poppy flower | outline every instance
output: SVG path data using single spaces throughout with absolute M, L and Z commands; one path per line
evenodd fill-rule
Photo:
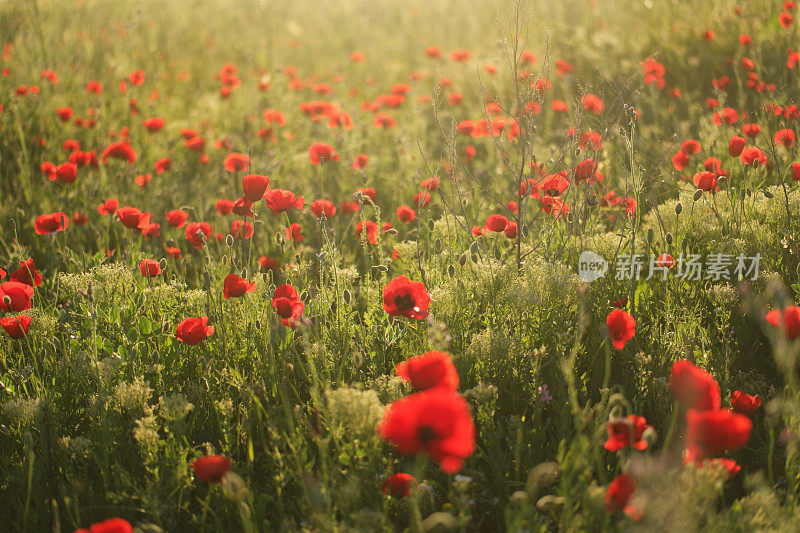
M 611 452 L 615 452 L 629 446 L 640 451 L 645 450 L 648 446 L 648 442 L 642 439 L 644 431 L 652 427 L 646 424 L 646 418 L 634 415 L 609 421 L 607 425 L 608 438 L 604 445 L 605 449 Z
M 733 157 L 738 157 L 742 152 L 745 146 L 747 141 L 742 137 L 738 136 L 734 136 L 730 139 L 729 148 L 729 154 Z
M 718 384 L 708 372 L 685 360 L 678 360 L 673 365 L 670 380 L 670 387 L 675 398 L 679 400 L 685 409 L 706 410 L 715 410 L 720 408 L 721 402 L 721 396 Z
M 176 330 L 176 338 L 183 343 L 190 345 L 196 345 L 213 334 L 216 329 L 212 326 L 208 326 L 208 319 L 205 315 L 201 317 L 190 317 L 185 319 L 178 324 Z
M 167 157 L 168 158 L 164 158 L 157 160 L 154 164 L 154 169 L 157 175 L 165 172 L 171 168 L 171 159 Z M 149 173 L 147 176 L 146 181 L 149 181 Z M 143 186 L 143 183 L 138 185 Z
M 7 281 L 0 283 L 0 309 L 7 312 L 17 312 L 27 310 L 31 308 L 31 300 L 34 294 L 34 288 L 30 285 L 16 281 Z
M 700 190 L 708 192 L 717 190 L 717 176 L 713 172 L 707 171 L 701 171 L 693 176 L 693 182 L 696 187 Z
M 787 306 L 782 312 L 776 309 L 769 311 L 766 315 L 766 320 L 773 326 L 782 330 L 788 340 L 793 340 L 800 337 L 800 309 L 796 306 Z
M 223 286 L 223 295 L 226 300 L 232 297 L 240 297 L 249 292 L 253 292 L 256 286 L 255 283 L 249 283 L 246 278 L 242 278 L 232 272 L 224 279 Z
M 180 258 L 181 254 L 181 253 L 180 249 L 173 247 L 166 247 L 166 252 L 171 258 L 176 259 Z
M 586 159 L 578 163 L 575 167 L 574 171 L 575 179 L 578 181 L 587 181 L 591 183 L 597 174 L 598 168 L 597 160 L 589 158 L 591 159 Z
M 112 198 L 107 200 L 103 203 L 98 206 L 97 210 L 100 215 L 110 215 L 115 213 L 119 206 L 119 202 L 116 198 Z
M 71 107 L 64 107 L 62 108 L 57 108 L 56 111 L 61 121 L 65 122 L 70 120 L 73 114 L 73 111 Z
M 405 473 L 396 473 L 386 478 L 382 485 L 382 490 L 383 494 L 389 495 L 395 498 L 401 498 L 409 495 L 411 489 L 416 483 L 415 478 L 409 474 Z
M 373 245 L 377 245 L 377 241 L 378 229 L 377 225 L 374 221 L 370 220 L 363 221 L 365 222 L 359 221 L 355 229 L 356 237 L 360 238 L 365 225 L 366 227 L 366 237 L 368 242 Z
M 304 203 L 304 199 L 303 195 L 295 197 L 295 194 L 291 191 L 279 189 L 269 189 L 264 195 L 266 202 L 266 206 L 272 210 L 274 214 L 279 214 L 284 212 L 293 207 L 302 210 Z
M 749 440 L 752 424 L 748 417 L 734 412 L 728 409 L 704 410 L 688 409 L 687 414 L 686 458 L 687 462 L 697 462 L 726 451 L 732 451 L 742 447 Z
M 396 365 L 395 369 L 398 376 L 410 383 L 415 390 L 420 391 L 432 389 L 441 389 L 452 392 L 457 390 L 459 382 L 459 377 L 448 353 L 444 352 L 432 351 L 421 355 L 412 357 Z
M 360 188 L 356 189 L 355 194 L 360 194 L 364 196 L 369 197 L 374 203 L 376 200 L 376 196 L 377 198 L 376 192 L 374 188 Z
M 134 183 L 136 183 L 139 187 L 143 188 L 151 181 L 152 177 L 150 173 L 144 173 L 146 174 L 137 175 L 134 179 Z M 163 173 L 163 170 L 159 171 L 158 166 L 159 162 L 156 162 L 156 169 L 157 174 Z
M 239 220 L 233 220 L 231 227 L 231 233 L 234 238 L 239 240 L 244 239 L 248 239 L 252 237 L 254 231 L 253 226 L 250 222 Z
M 676 170 L 681 171 L 685 169 L 688 165 L 690 161 L 687 152 L 680 150 L 674 154 L 671 159 L 674 167 Z
M 244 191 L 244 196 L 249 202 L 254 203 L 262 198 L 269 186 L 269 177 L 255 174 L 247 174 L 242 179 L 242 183 Z
M 383 307 L 385 312 L 393 316 L 401 316 L 416 319 L 425 319 L 429 314 L 428 309 L 431 299 L 423 283 L 409 280 L 406 276 L 402 275 L 395 278 L 385 285 L 383 291 Z
M 145 214 L 138 209 L 130 206 L 125 206 L 116 210 L 116 215 L 125 227 L 131 229 L 136 229 L 142 221 Z
M 26 335 L 32 321 L 32 317 L 25 315 L 19 315 L 0 319 L 0 325 L 12 339 L 20 339 Z
M 634 518 L 638 517 L 638 512 L 627 504 L 635 491 L 636 484 L 632 477 L 625 473 L 621 473 L 611 482 L 606 492 L 604 500 L 605 500 L 606 512 L 611 513 L 617 511 L 622 511 Z
M 790 165 L 792 166 L 791 167 L 792 177 L 794 181 L 800 181 L 800 162 L 795 162 Z
M 635 334 L 636 323 L 633 317 L 628 313 L 620 309 L 614 309 L 609 314 L 606 321 L 609 334 L 612 340 L 613 346 L 619 350 L 623 349 L 627 341 L 633 338 Z
M 297 242 L 301 242 L 306 238 L 301 234 L 302 229 L 299 223 L 293 223 L 285 229 L 286 238 L 293 241 Z
M 319 165 L 321 161 L 322 163 L 333 160 L 339 162 L 339 156 L 335 154 L 334 148 L 329 145 L 322 143 L 313 143 L 309 149 L 310 161 L 312 165 Z
M 363 154 L 359 154 L 353 162 L 351 166 L 354 170 L 359 170 L 366 167 L 368 163 L 368 159 L 367 155 Z
M 311 203 L 309 207 L 311 211 L 317 218 L 321 218 L 323 215 L 328 219 L 336 213 L 336 207 L 332 201 L 323 199 L 318 199 Z
M 761 405 L 762 403 L 760 396 L 756 395 L 755 396 L 747 394 L 739 390 L 735 390 L 732 394 L 731 399 L 731 404 L 734 412 L 750 417 Z
M 768 159 L 765 153 L 759 149 L 755 147 L 745 147 L 740 156 L 741 161 L 746 165 L 750 166 L 754 166 L 754 162 L 758 161 L 760 167 L 768 163 Z
M 466 401 L 458 394 L 441 389 L 435 389 L 413 394 L 390 404 L 387 408 L 377 430 L 379 436 L 393 445 L 400 454 L 408 456 L 425 453 L 437 462 L 445 473 L 454 474 L 461 469 L 464 459 L 473 453 L 475 446 L 475 428 Z
M 796 135 L 793 129 L 782 129 L 777 131 L 774 135 L 774 142 L 776 145 L 780 144 L 787 148 L 791 148 L 795 143 L 796 139 Z
M 197 476 L 206 482 L 220 482 L 223 476 L 231 469 L 232 465 L 231 461 L 226 457 L 219 455 L 211 455 L 198 458 L 192 461 L 192 466 Z
M 780 26 L 786 29 L 792 26 L 794 19 L 792 14 L 785 12 L 781 12 L 778 17 L 779 22 Z
M 276 288 L 273 296 L 272 305 L 278 315 L 281 319 L 283 324 L 292 328 L 296 327 L 298 318 L 304 314 L 305 309 L 304 304 L 300 299 L 296 289 L 292 285 L 284 284 Z
M 162 130 L 165 124 L 164 119 L 157 117 L 144 120 L 142 124 L 148 131 L 153 132 L 157 132 Z
M 397 208 L 396 212 L 398 219 L 407 224 L 411 222 L 416 219 L 416 212 L 410 206 L 406 205 L 401 205 Z
M 151 259 L 142 259 L 139 264 L 139 268 L 143 276 L 147 278 L 151 278 L 155 276 L 160 275 L 162 272 L 159 262 Z
M 223 216 L 230 214 L 232 212 L 234 205 L 234 201 L 227 199 L 221 199 L 216 202 L 215 207 L 219 214 Z
M 589 93 L 582 97 L 581 104 L 585 110 L 595 114 L 600 114 L 604 109 L 604 104 L 602 100 L 596 95 Z
M 133 529 L 130 523 L 121 518 L 112 518 L 92 525 L 87 529 L 79 529 L 74 532 L 76 533 L 133 533 Z
M 230 212 L 234 212 L 233 213 L 243 217 L 255 217 L 256 215 L 252 210 L 253 202 L 251 202 L 245 197 L 241 197 L 235 202 L 234 202 Z
M 184 232 L 186 238 L 196 250 L 202 248 L 207 240 L 212 236 L 212 227 L 206 222 L 195 222 L 185 225 Z
M 166 218 L 170 226 L 177 228 L 183 228 L 188 220 L 189 215 L 186 211 L 182 210 L 173 210 L 165 213 Z
M 71 162 L 67 162 L 61 164 L 56 167 L 55 174 L 55 178 L 60 182 L 69 184 L 75 182 L 77 178 L 77 164 Z
M 137 155 L 135 151 L 127 141 L 118 141 L 107 146 L 102 153 L 101 157 L 106 164 L 109 158 L 114 158 L 126 161 L 131 165 L 136 161 Z
M 183 145 L 185 147 L 191 151 L 198 152 L 204 152 L 206 140 L 204 138 L 200 137 L 193 136 L 184 140 Z
M 92 80 L 87 83 L 85 87 L 85 91 L 89 94 L 93 93 L 98 95 L 102 93 L 103 87 L 100 82 L 96 80 Z
M 278 261 L 272 258 L 266 256 L 262 256 L 258 258 L 258 260 L 260 265 L 263 270 L 271 270 L 276 271 L 279 269 L 279 265 Z
M 59 212 L 38 216 L 34 222 L 34 229 L 36 234 L 39 235 L 51 234 L 62 231 L 69 226 L 69 217 L 63 212 Z
M 11 274 L 8 281 L 14 281 L 26 284 L 35 287 L 41 286 L 42 281 L 42 277 L 36 268 L 33 258 L 30 258 L 25 261 L 19 261 L 20 267 Z M 0 276 L 1 279 L 4 276 Z
M 504 227 L 503 233 L 507 239 L 515 239 L 517 235 L 517 228 L 518 230 L 517 222 L 509 221 L 505 228 Z
M 249 157 L 243 154 L 239 153 L 232 152 L 225 157 L 224 162 L 224 169 L 230 172 L 234 172 L 243 170 L 248 169 L 250 165 L 250 161 Z
M 508 223 L 508 220 L 505 216 L 497 214 L 493 214 L 488 217 L 486 223 L 486 227 L 489 231 L 494 232 L 500 232 L 504 230 Z

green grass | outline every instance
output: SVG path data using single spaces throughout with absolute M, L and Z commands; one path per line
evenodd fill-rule
M 788 166 L 798 160 L 797 148 L 773 147 L 772 134 L 798 122 L 764 112 L 765 104 L 796 105 L 797 68 L 787 69 L 787 51 L 797 45 L 797 26 L 780 28 L 780 1 L 731 2 L 543 1 L 537 3 L 367 0 L 332 1 L 27 1 L 0 4 L 0 42 L 9 44 L 0 75 L 0 265 L 10 273 L 31 256 L 44 278 L 33 299 L 30 333 L 20 341 L 0 333 L 0 495 L 6 531 L 70 531 L 118 516 L 144 531 L 392 531 L 790 530 L 797 527 L 800 483 L 798 347 L 765 322 L 766 310 L 794 304 L 799 291 L 800 192 Z M 395 364 L 432 350 L 450 352 L 476 428 L 476 446 L 457 476 L 445 474 L 431 458 L 401 456 L 374 431 L 387 405 L 413 392 L 395 373 Z M 683 465 L 686 420 L 669 387 L 671 366 L 678 359 L 691 360 L 716 378 L 726 408 L 735 389 L 763 398 L 746 445 L 724 455 L 742 467 L 731 480 L 713 468 Z M 761 254 L 757 280 L 614 279 L 613 264 L 619 254 Z M 258 201 L 252 239 L 230 236 L 236 215 L 219 215 L 215 202 L 242 196 L 241 177 L 222 166 L 228 152 L 249 154 L 252 172 L 270 176 L 270 186 L 305 195 L 306 208 L 276 215 Z M 382 288 L 399 274 L 425 283 L 432 300 L 427 320 L 390 317 L 383 309 Z M 517 196 L 521 181 L 532 177 L 532 159 L 551 172 L 565 170 L 572 185 L 561 195 L 571 212 L 560 219 L 542 211 L 539 199 Z M 609 419 L 633 414 L 645 417 L 655 432 L 648 451 L 604 451 Z M 471 138 L 455 131 L 461 121 L 484 119 L 489 96 L 522 125 L 522 137 Z M 41 162 L 64 163 L 67 138 L 98 154 L 99 168 L 80 167 L 75 184 L 48 181 Z M 761 124 L 763 134 L 754 141 L 774 164 L 753 169 L 728 153 L 728 140 L 747 122 Z M 147 239 L 96 208 L 109 197 L 152 214 L 161 234 Z M 621 471 L 633 475 L 639 520 L 606 511 L 605 490 Z M 272 304 L 274 289 L 287 282 L 298 289 L 306 314 L 295 329 L 283 325 Z M 190 222 L 208 221 L 218 236 L 197 250 L 163 216 L 172 209 L 186 209 Z M 604 321 L 620 298 L 637 322 L 635 336 L 620 350 L 614 349 Z M 353 129 L 332 128 L 301 113 L 301 102 L 332 101 L 352 117 Z M 716 194 L 697 194 L 691 178 L 711 155 L 731 174 Z M 363 107 L 402 82 L 410 87 L 404 104 L 381 109 L 397 122 L 392 128 L 375 128 L 375 113 Z M 190 467 L 194 458 L 224 454 L 234 465 L 220 484 L 203 482 Z M 591 284 L 576 274 L 581 251 L 594 250 L 612 263 L 612 273 Z M 195 346 L 175 338 L 178 322 L 206 315 L 216 333 Z M 421 485 L 406 498 L 393 499 L 380 491 L 387 475 L 411 473 Z M 132 164 L 99 156 L 126 126 L 138 159 Z M 35 235 L 34 218 L 61 210 L 70 216 L 70 228 L 53 235 Z M 469 232 L 499 213 L 518 224 L 518 238 Z M 256 289 L 242 298 L 222 299 L 223 279 L 232 272 L 248 278 Z M 715 125 L 706 97 L 749 115 L 732 126 Z M 585 158 L 595 158 L 604 180 L 577 184 L 571 169 Z M 645 84 L 641 63 L 650 56 L 665 65 L 665 89 Z M 316 141 L 333 146 L 341 161 L 311 166 L 308 149 Z M 703 145 L 683 173 L 670 160 L 688 138 Z M 228 62 L 237 66 L 241 84 L 223 99 L 218 71 Z M 751 90 L 741 57 L 754 59 L 759 79 L 776 85 L 773 92 Z M 422 181 L 435 175 L 442 183 L 427 206 L 413 203 Z M 209 161 L 183 146 L 183 128 L 198 129 Z M 393 225 L 372 244 L 355 227 L 369 220 Z M 307 205 L 323 197 L 338 207 L 336 215 L 318 221 Z M 635 216 L 601 202 L 608 192 L 635 200 Z M 266 109 L 284 112 L 287 123 L 261 138 Z M 143 257 L 162 261 L 164 275 L 147 280 L 137 266 Z M 584 111 L 579 100 L 591 92 L 606 105 L 601 115 Z M 600 132 L 603 148 L 578 147 L 581 133 Z M 141 68 L 146 82 L 120 92 L 119 83 Z M 140 123 L 151 116 L 165 118 L 164 130 L 151 134 Z M 302 225 L 302 243 L 285 238 L 289 222 Z M 395 213 L 404 203 L 418 216 L 407 225 Z M 472 51 L 467 64 L 448 59 L 457 47 Z M 552 83 L 547 94 L 530 89 L 539 76 Z M 542 105 L 538 116 L 517 112 L 532 100 Z M 291 89 L 287 66 L 310 88 Z M 732 79 L 726 93 L 711 86 L 723 74 Z M 261 255 L 278 260 L 276 272 L 259 266 Z M 91 79 L 104 84 L 99 96 L 83 90 Z M 565 115 L 550 110 L 553 98 L 568 102 Z M 153 164 L 167 156 L 172 168 L 158 175 Z M 39 94 L 15 95 L 18 86 L 38 85 Z M 57 86 L 39 75 L 45 67 L 59 74 Z M 370 158 L 366 169 L 350 168 L 361 152 Z M 61 122 L 55 109 L 73 108 L 73 120 Z M 521 63 L 523 48 L 538 56 L 533 66 Z M 361 187 L 375 188 L 376 200 L 352 193 Z M 574 66 L 572 73 L 556 74 L 560 58 Z M 441 47 L 442 60 L 425 56 L 427 46 Z M 361 210 L 344 214 L 341 202 L 356 202 Z M 144 188 L 133 180 L 146 172 L 153 177 Z M 317 82 L 330 85 L 331 95 L 314 92 Z M 515 214 L 505 208 L 510 199 L 525 207 Z M 743 32 L 754 38 L 746 50 L 738 42 Z M 76 211 L 89 217 L 85 226 L 71 220 Z M 464 96 L 460 106 L 447 103 L 452 92 Z M 76 125 L 77 118 L 96 120 L 92 128 Z M 166 247 L 180 248 L 181 258 L 168 257 Z

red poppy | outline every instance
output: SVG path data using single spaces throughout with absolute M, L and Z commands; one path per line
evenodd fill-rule
M 248 174 L 243 177 L 242 181 L 244 192 L 244 196 L 249 202 L 253 203 L 261 199 L 269 186 L 269 177 L 255 174 Z
M 34 226 L 35 234 L 40 235 L 51 234 L 62 231 L 69 226 L 69 217 L 63 212 L 58 212 L 39 216 L 35 219 Z
M 57 166 L 55 172 L 55 178 L 60 182 L 69 184 L 75 182 L 77 178 L 77 164 L 70 162 L 66 162 L 68 163 L 63 163 Z
M 762 402 L 760 396 L 756 395 L 755 396 L 747 394 L 739 390 L 735 390 L 732 394 L 731 399 L 731 404 L 734 412 L 747 416 L 751 416 L 761 406 Z
M 787 148 L 794 146 L 796 139 L 796 135 L 793 129 L 782 129 L 777 131 L 774 135 L 774 141 L 775 145 L 780 144 Z
M 299 223 L 293 223 L 285 229 L 286 238 L 293 241 L 297 242 L 301 242 L 306 238 L 302 234 L 302 229 Z
M 20 339 L 26 335 L 32 321 L 32 317 L 25 315 L 16 315 L 18 316 L 4 317 L 0 320 L 0 325 L 12 339 Z
M 792 177 L 794 181 L 800 181 L 800 162 L 795 162 L 791 164 Z
M 262 256 L 258 258 L 258 260 L 260 265 L 263 270 L 271 270 L 276 271 L 279 269 L 279 265 L 278 261 L 272 258 L 266 256 Z
M 401 455 L 415 455 L 422 452 L 437 461 L 444 472 L 451 474 L 457 473 L 461 469 L 464 459 L 473 453 L 475 446 L 475 428 L 466 401 L 458 394 L 441 389 L 435 389 L 413 394 L 397 401 L 388 406 L 377 429 L 379 436 L 394 445 Z
M 19 261 L 20 267 L 11 274 L 8 281 L 14 281 L 37 287 L 41 285 L 42 281 L 42 277 L 36 268 L 33 258 L 30 258 L 25 261 Z M 0 276 L 1 278 L 5 276 Z
M 237 201 L 233 203 L 231 210 L 233 213 L 243 217 L 255 217 L 256 215 L 252 210 L 253 202 L 249 201 L 246 197 L 240 197 Z
M 705 191 L 717 191 L 717 176 L 713 172 L 707 171 L 701 171 L 693 176 L 693 182 L 696 187 L 700 190 Z
M 70 120 L 73 114 L 73 111 L 71 107 L 64 107 L 62 108 L 56 108 L 56 112 L 61 120 L 65 122 Z
M 302 210 L 304 203 L 304 199 L 303 195 L 295 197 L 295 194 L 291 191 L 279 189 L 269 189 L 264 195 L 266 202 L 266 206 L 272 210 L 274 214 L 279 214 L 284 212 L 292 207 Z
M 366 167 L 368 163 L 368 159 L 367 155 L 363 154 L 359 154 L 356 158 L 351 165 L 353 169 L 359 170 Z
M 607 425 L 608 438 L 604 445 L 605 449 L 611 452 L 615 452 L 629 446 L 641 451 L 648 447 L 648 442 L 642 439 L 644 431 L 652 427 L 646 424 L 646 418 L 634 415 L 630 415 L 623 418 L 618 418 L 610 421 Z
M 204 152 L 206 140 L 201 137 L 191 137 L 184 140 L 183 146 L 192 151 L 197 152 Z
M 221 199 L 216 202 L 215 207 L 219 214 L 223 216 L 230 214 L 232 212 L 234 205 L 234 201 L 227 199 Z
M 255 283 L 249 283 L 246 278 L 242 278 L 232 272 L 224 279 L 223 286 L 223 295 L 226 300 L 232 297 L 240 297 L 247 293 L 254 291 L 256 286 Z
M 176 259 L 180 258 L 181 254 L 181 253 L 180 249 L 173 247 L 167 247 L 166 250 L 167 255 L 168 255 L 174 259 Z
M 585 110 L 595 114 L 601 113 L 604 109 L 604 104 L 602 100 L 597 96 L 591 93 L 590 93 L 581 98 L 581 103 Z
M 503 233 L 507 239 L 515 239 L 517 235 L 517 231 L 518 227 L 516 222 L 510 220 L 503 231 Z
M 89 529 L 79 529 L 74 532 L 76 533 L 133 533 L 133 529 L 130 523 L 121 518 L 112 518 L 102 522 L 96 523 L 90 526 Z
M 788 306 L 782 311 L 776 309 L 769 311 L 766 315 L 766 320 L 773 326 L 782 330 L 786 337 L 790 340 L 794 340 L 800 336 L 800 309 L 796 306 Z
M 248 169 L 250 165 L 250 161 L 249 157 L 243 154 L 239 153 L 232 152 L 225 157 L 224 162 L 224 169 L 230 172 L 234 172 Z
M 120 141 L 113 143 L 105 148 L 101 156 L 104 163 L 107 163 L 108 158 L 113 158 L 125 160 L 131 165 L 136 161 L 137 155 L 135 151 L 127 141 Z
M 0 309 L 7 312 L 17 312 L 27 310 L 31 308 L 31 300 L 34 294 L 34 288 L 30 285 L 14 281 L 7 281 L 0 283 Z
M 136 183 L 139 187 L 143 188 L 150 182 L 152 177 L 150 173 L 144 173 L 146 174 L 137 175 L 134 179 L 134 183 Z M 159 162 L 156 162 L 156 171 L 158 175 L 164 171 L 160 170 L 158 166 Z
M 396 473 L 386 478 L 382 485 L 382 492 L 395 498 L 401 498 L 409 495 L 411 489 L 416 483 L 415 478 L 409 474 L 405 473 Z
M 371 220 L 366 220 L 365 224 L 360 220 L 356 226 L 355 231 L 356 237 L 360 238 L 363 230 L 366 225 L 366 235 L 367 241 L 371 244 L 376 245 L 377 243 L 378 228 L 376 223 Z
M 250 222 L 239 220 L 233 220 L 231 227 L 231 233 L 234 238 L 239 240 L 244 239 L 248 239 L 252 237 L 254 231 L 253 226 Z
M 670 380 L 670 387 L 674 395 L 686 409 L 707 410 L 715 410 L 720 408 L 721 402 L 721 396 L 718 384 L 708 372 L 685 360 L 678 360 L 673 365 Z
M 173 210 L 165 213 L 167 220 L 171 227 L 178 228 L 183 228 L 188 220 L 189 215 L 186 211 L 182 210 Z
M 729 147 L 729 154 L 733 157 L 738 157 L 742 152 L 747 142 L 745 138 L 737 136 L 733 136 L 730 140 Z
M 214 326 L 208 326 L 208 319 L 205 315 L 201 317 L 190 317 L 185 319 L 178 324 L 176 330 L 176 338 L 183 343 L 190 345 L 195 345 L 214 334 L 215 330 Z
M 332 201 L 323 199 L 318 199 L 311 203 L 309 207 L 311 211 L 317 218 L 321 218 L 323 215 L 328 219 L 336 213 L 336 209 L 335 205 Z
M 119 206 L 119 202 L 116 198 L 112 198 L 107 200 L 103 203 L 98 206 L 97 210 L 99 214 L 104 215 L 109 215 L 114 214 Z
M 161 274 L 162 272 L 159 262 L 151 259 L 142 259 L 139 264 L 139 268 L 143 276 L 150 278 Z
M 194 222 L 186 225 L 184 229 L 184 233 L 186 238 L 196 250 L 202 248 L 207 240 L 212 236 L 212 227 L 206 222 Z
M 682 150 L 680 150 L 672 156 L 672 162 L 675 169 L 679 171 L 684 170 L 688 166 L 689 162 L 689 156 Z
M 457 390 L 459 382 L 459 377 L 448 353 L 434 351 L 412 357 L 403 362 L 397 364 L 395 368 L 397 375 L 410 383 L 415 390 L 420 391 L 431 389 L 441 389 L 452 392 Z
M 300 299 L 296 289 L 292 285 L 284 284 L 276 288 L 273 296 L 272 305 L 278 315 L 281 319 L 283 324 L 292 328 L 296 327 L 298 318 L 303 315 L 305 310 L 304 304 Z
M 755 161 L 758 161 L 760 167 L 768 163 L 768 159 L 765 153 L 758 148 L 750 146 L 752 147 L 745 147 L 742 151 L 740 155 L 741 162 L 746 165 L 753 166 Z
M 627 505 L 635 490 L 636 484 L 632 477 L 625 473 L 621 473 L 611 483 L 608 488 L 605 497 L 606 511 L 610 513 L 617 511 L 622 511 L 633 518 L 637 517 L 639 513 L 632 507 Z
M 157 160 L 154 164 L 154 169 L 157 174 L 161 174 L 170 169 L 171 167 L 171 159 L 167 157 L 168 158 L 164 158 Z M 149 175 L 148 173 L 143 181 L 148 182 L 149 180 Z M 143 184 L 139 183 L 140 186 L 143 186 Z
M 129 206 L 125 206 L 116 210 L 116 215 L 124 226 L 130 229 L 137 229 L 145 216 L 139 209 Z
M 319 165 L 321 161 L 322 163 L 333 160 L 339 162 L 339 157 L 331 146 L 323 143 L 313 143 L 309 150 L 310 161 L 312 165 Z
M 399 206 L 396 211 L 397 217 L 403 222 L 407 224 L 411 222 L 416 219 L 416 212 L 409 206 L 404 204 Z
M 613 346 L 619 350 L 623 349 L 627 341 L 633 338 L 635 334 L 636 323 L 633 317 L 628 313 L 620 309 L 614 309 L 609 314 L 606 321 L 609 334 L 612 340 Z
M 157 132 L 162 130 L 165 124 L 164 119 L 157 117 L 144 120 L 142 124 L 148 131 L 153 132 Z
M 778 17 L 779 22 L 780 26 L 786 29 L 792 26 L 794 20 L 792 14 L 785 12 L 781 12 Z
M 490 231 L 495 232 L 499 232 L 503 231 L 506 227 L 508 223 L 508 219 L 504 216 L 499 214 L 493 214 L 488 217 L 486 223 L 486 228 Z
M 708 457 L 727 451 L 733 451 L 745 445 L 749 439 L 752 426 L 752 423 L 748 417 L 734 412 L 728 409 L 710 410 L 704 410 L 688 409 L 687 414 L 687 429 L 686 458 L 687 462 L 698 462 Z
M 406 276 L 402 275 L 395 278 L 385 285 L 383 291 L 383 305 L 384 311 L 393 316 L 401 316 L 416 319 L 425 319 L 429 314 L 428 309 L 431 299 L 423 283 L 416 281 L 410 281 Z
M 231 461 L 226 457 L 219 455 L 211 455 L 198 458 L 192 461 L 192 466 L 197 476 L 206 482 L 220 482 L 223 476 L 231 469 L 232 465 Z

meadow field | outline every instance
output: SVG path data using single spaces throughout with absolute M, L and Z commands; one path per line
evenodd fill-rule
M 772 0 L 17 0 L 0 3 L 0 520 L 1 532 L 542 531 L 800 531 L 800 144 L 800 23 L 795 2 Z

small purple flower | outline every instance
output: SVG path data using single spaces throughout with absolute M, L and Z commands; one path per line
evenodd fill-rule
M 544 384 L 538 387 L 538 394 L 540 398 L 545 404 L 549 404 L 553 398 L 551 395 L 547 384 Z

